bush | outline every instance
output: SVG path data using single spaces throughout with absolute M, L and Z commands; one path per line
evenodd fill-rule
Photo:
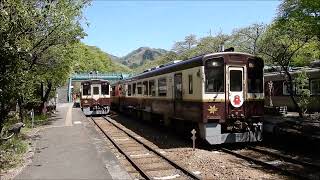
M 299 75 L 295 78 L 294 82 L 296 85 L 296 93 L 301 97 L 299 98 L 298 99 L 298 104 L 300 107 L 303 113 L 305 113 L 306 112 L 308 107 L 310 103 L 310 100 L 311 92 L 309 88 L 309 78 L 306 73 L 306 71 L 302 71 L 302 72 L 298 74 Z

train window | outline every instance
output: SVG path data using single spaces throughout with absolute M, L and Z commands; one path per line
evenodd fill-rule
M 150 80 L 149 83 L 149 95 L 152 96 L 156 96 L 156 95 L 155 81 L 154 80 Z
M 191 75 L 188 76 L 189 82 L 189 94 L 193 94 L 193 76 Z
M 242 71 L 238 70 L 230 70 L 230 91 L 237 92 L 242 91 Z
M 315 79 L 317 80 L 311 80 L 311 94 L 314 95 L 320 95 L 320 79 Z
M 161 96 L 166 96 L 167 94 L 167 87 L 166 78 L 160 78 L 162 79 L 158 79 L 158 95 Z
M 143 83 L 139 82 L 137 84 L 137 94 L 142 94 L 142 84 Z
M 261 59 L 248 59 L 248 92 L 251 93 L 262 93 L 263 91 L 263 60 Z
M 107 84 L 102 84 L 101 87 L 101 93 L 104 95 L 109 95 L 109 84 L 105 83 Z
M 143 84 L 144 89 L 144 93 L 142 94 L 147 95 L 148 95 L 148 81 L 144 81 Z
M 205 63 L 205 79 L 206 77 L 205 85 L 205 89 L 206 93 L 220 92 L 224 92 L 224 69 L 224 59 L 222 58 L 214 58 L 212 59 L 208 59 Z
M 91 95 L 91 91 L 90 84 L 83 84 L 83 93 L 82 91 L 83 95 Z
M 128 87 L 128 96 L 131 96 L 131 84 L 129 84 Z
M 93 95 L 99 95 L 99 87 L 93 87 Z
M 135 95 L 136 93 L 136 83 L 133 83 L 133 85 L 132 94 Z
M 283 84 L 283 95 L 290 95 L 290 90 L 291 92 L 289 82 L 284 81 Z M 297 89 L 296 86 L 297 85 L 293 82 L 292 81 L 293 85 L 292 83 L 293 87 L 292 86 L 293 90 L 293 94 L 296 94 L 295 90 Z

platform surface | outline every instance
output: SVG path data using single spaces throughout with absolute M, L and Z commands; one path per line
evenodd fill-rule
M 65 104 L 60 104 L 57 108 L 57 112 L 51 125 L 39 131 L 39 137 L 36 141 L 35 153 L 31 164 L 24 168 L 23 171 L 14 179 L 130 179 L 128 173 L 124 170 L 115 157 L 106 146 L 102 136 L 98 134 L 94 127 L 82 113 L 80 109 L 72 108 L 72 103 L 67 103 Z

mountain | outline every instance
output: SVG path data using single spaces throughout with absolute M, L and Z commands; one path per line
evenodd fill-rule
M 136 68 L 142 65 L 146 62 L 148 61 L 152 61 L 163 55 L 167 54 L 169 52 L 163 49 L 156 48 L 142 47 L 141 47 L 131 52 L 125 56 L 120 58 L 118 58 L 119 62 L 131 68 Z M 113 58 L 116 60 L 117 58 L 118 57 Z M 112 58 L 111 55 L 110 57 Z
M 107 53 L 106 53 L 112 61 L 117 62 L 121 61 L 120 60 L 120 58 L 114 55 Z

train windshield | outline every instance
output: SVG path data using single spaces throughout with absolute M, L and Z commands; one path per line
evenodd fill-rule
M 248 93 L 262 93 L 263 91 L 263 60 L 259 58 L 253 59 L 249 58 L 251 59 L 248 59 Z
M 84 85 L 83 83 L 83 95 L 90 95 L 91 93 L 90 84 L 89 83 L 85 83 Z
M 242 71 L 238 70 L 230 70 L 230 91 L 235 92 L 241 92 L 242 90 Z
M 104 82 L 101 86 L 101 93 L 104 95 L 109 95 L 109 84 L 105 83 Z
M 224 69 L 224 59 L 221 57 L 219 58 L 208 59 L 205 63 L 205 85 L 205 89 L 206 93 L 224 92 Z
M 93 87 L 93 95 L 99 95 L 99 87 Z

